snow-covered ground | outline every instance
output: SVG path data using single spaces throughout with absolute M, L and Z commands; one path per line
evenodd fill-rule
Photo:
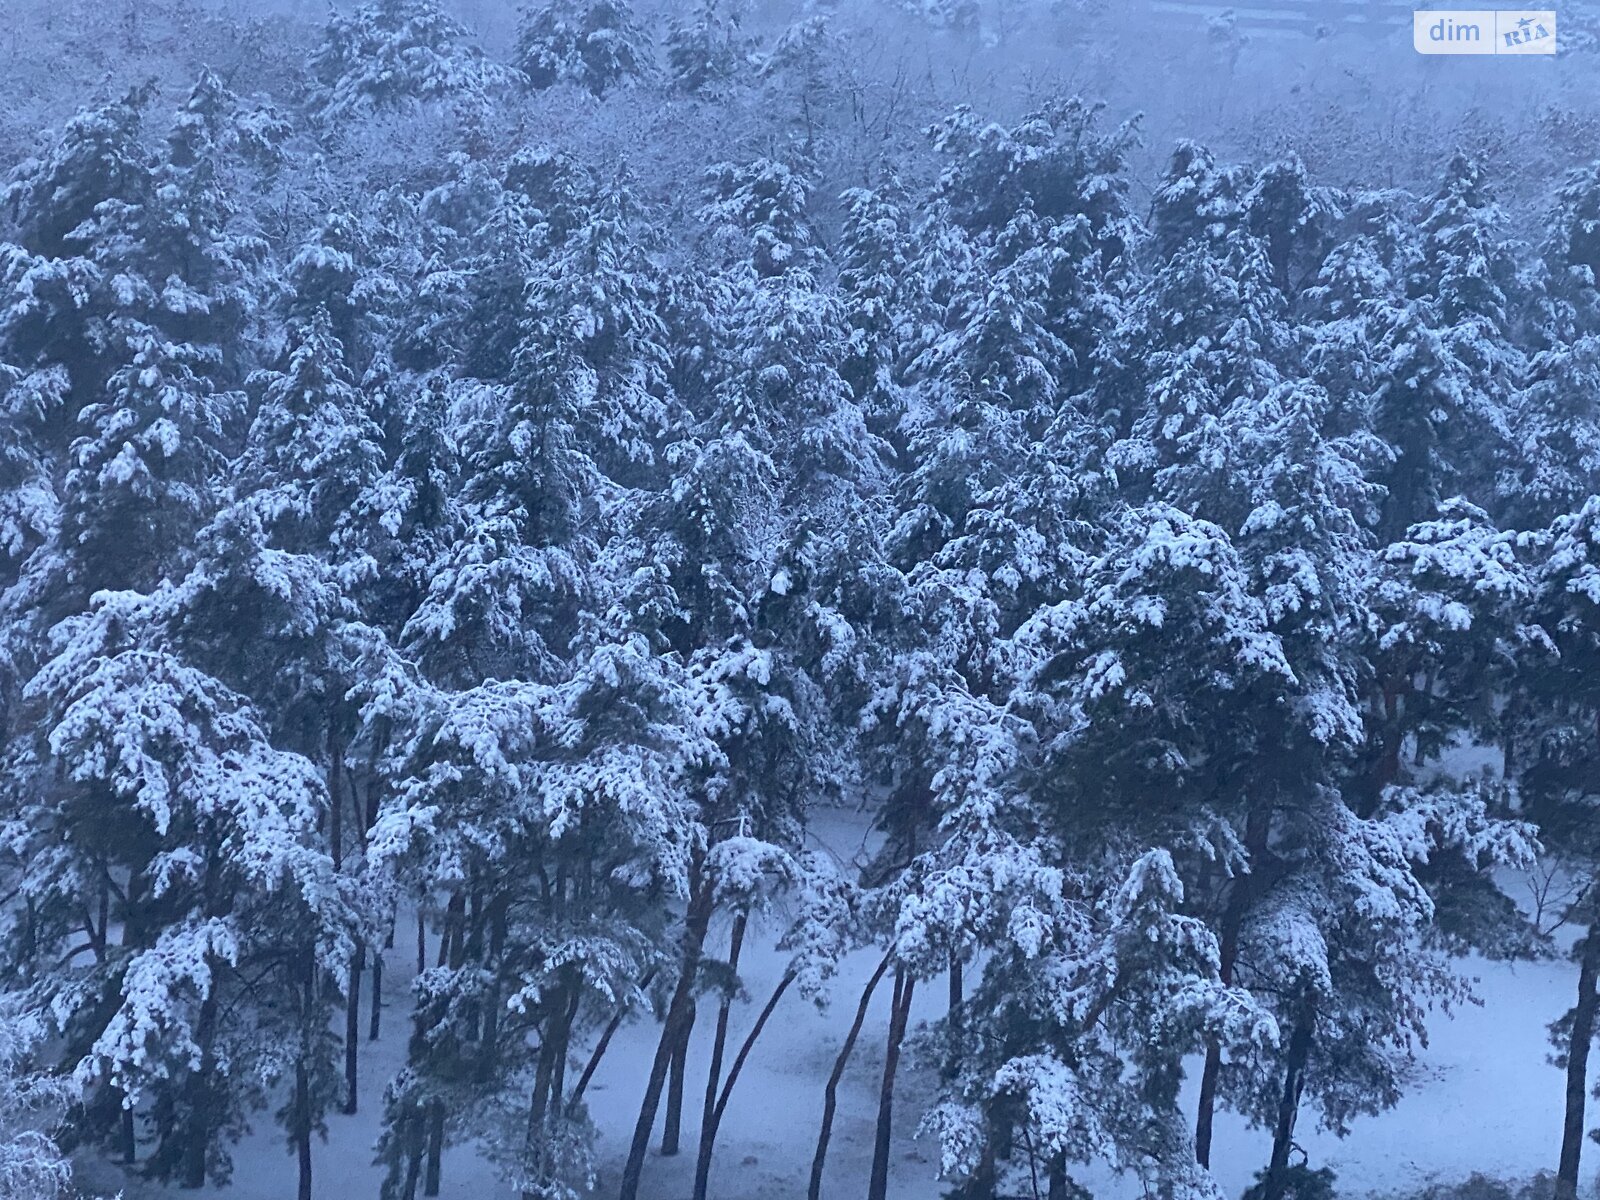
M 1316 1130 L 1305 1117 L 1298 1137 L 1313 1165 L 1334 1167 L 1343 1195 L 1400 1195 L 1429 1180 L 1457 1180 L 1476 1172 L 1516 1180 L 1553 1168 L 1560 1135 L 1562 1074 L 1549 1064 L 1545 1026 L 1566 1010 L 1576 971 L 1567 961 L 1504 963 L 1471 961 L 1463 968 L 1477 979 L 1482 1004 L 1435 1016 L 1415 1086 L 1390 1114 L 1361 1121 L 1346 1140 Z M 712 1200 L 793 1200 L 804 1195 L 828 1073 L 876 955 L 865 951 L 844 962 L 826 1013 L 795 994 L 786 996 L 746 1066 L 720 1135 L 711 1188 Z M 319 1200 L 377 1200 L 381 1172 L 369 1162 L 380 1122 L 382 1086 L 404 1058 L 409 973 L 416 954 L 404 936 L 386 956 L 386 1021 L 380 1042 L 363 1044 L 361 1113 L 330 1118 L 330 1141 L 316 1149 L 315 1193 Z M 825 1196 L 846 1200 L 863 1192 L 871 1155 L 888 988 L 881 988 L 840 1092 Z M 597 1196 L 613 1192 L 658 1032 L 654 1023 L 637 1023 L 620 1030 L 588 1093 L 602 1133 L 603 1172 Z M 900 1074 L 891 1200 L 937 1200 L 945 1190 L 936 1180 L 937 1149 L 914 1135 L 932 1080 L 914 1068 Z M 294 1165 L 280 1131 L 265 1117 L 238 1151 L 232 1186 L 191 1195 L 246 1200 L 285 1200 L 294 1192 Z M 653 1200 L 689 1200 L 700 1098 L 709 1047 L 708 1021 L 702 1023 L 691 1051 L 682 1155 L 649 1159 L 643 1195 Z M 1214 1166 L 1226 1191 L 1237 1196 L 1266 1161 L 1269 1138 L 1222 1113 L 1214 1139 Z M 446 1150 L 442 1195 L 447 1200 L 515 1200 L 469 1143 Z M 786 960 L 770 947 L 777 930 L 746 944 L 744 972 L 751 999 L 737 1008 L 730 1038 L 736 1046 Z M 864 838 L 862 821 L 850 814 L 827 814 L 812 835 L 846 862 L 857 857 Z M 100 1164 L 85 1164 L 85 1181 L 139 1200 L 170 1194 Z M 1129 1200 L 1138 1193 L 1136 1181 L 1085 1177 L 1101 1200 Z M 945 992 L 943 981 L 930 981 L 918 991 L 919 1019 L 938 1017 Z M 1586 1176 L 1593 1181 L 1600 1150 L 1591 1146 Z

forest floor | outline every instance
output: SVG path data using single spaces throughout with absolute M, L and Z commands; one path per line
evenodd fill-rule
M 1563 1074 L 1550 1065 L 1546 1025 L 1566 1011 L 1576 972 L 1565 960 L 1505 963 L 1471 960 L 1462 969 L 1475 978 L 1481 1003 L 1434 1015 L 1414 1085 L 1391 1113 L 1358 1121 L 1344 1140 L 1317 1129 L 1308 1113 L 1298 1136 L 1313 1166 L 1333 1167 L 1341 1196 L 1401 1196 L 1433 1181 L 1453 1182 L 1475 1173 L 1518 1181 L 1553 1167 L 1560 1134 Z M 804 1196 L 828 1074 L 877 954 L 862 951 L 843 962 L 825 1013 L 791 991 L 751 1054 L 724 1122 L 712 1176 L 711 1200 L 797 1200 Z M 381 1120 L 383 1086 L 403 1062 L 415 946 L 402 936 L 386 955 L 385 1018 L 381 1040 L 361 1046 L 361 1112 L 329 1117 L 329 1141 L 315 1147 L 315 1196 L 320 1200 L 377 1200 L 381 1170 L 370 1163 Z M 871 1157 L 888 987 L 879 992 L 841 1089 L 824 1195 L 843 1200 L 863 1193 Z M 600 1198 L 614 1192 L 658 1032 L 652 1021 L 620 1029 L 587 1094 L 600 1133 Z M 935 1081 L 913 1058 L 903 1065 L 896 1097 L 896 1131 L 890 1200 L 939 1200 L 937 1145 L 915 1133 Z M 235 1174 L 230 1187 L 185 1194 L 203 1200 L 290 1200 L 295 1186 L 294 1162 L 279 1128 L 264 1114 L 235 1154 Z M 690 1054 L 681 1155 L 665 1159 L 652 1150 L 642 1191 L 645 1200 L 688 1200 L 710 1038 L 702 1021 Z M 1266 1160 L 1270 1139 L 1230 1114 L 1219 1114 L 1212 1160 L 1225 1193 L 1239 1195 Z M 442 1200 L 516 1200 L 473 1143 L 450 1146 L 444 1157 Z M 749 996 L 736 1007 L 729 1043 L 736 1048 L 786 960 L 772 948 L 782 914 L 747 944 L 743 969 Z M 847 863 L 858 858 L 866 837 L 865 817 L 829 812 L 812 829 L 814 841 Z M 136 1200 L 180 1195 L 96 1161 L 82 1165 L 82 1183 Z M 1132 1200 L 1141 1193 L 1138 1180 L 1106 1174 L 1081 1179 L 1100 1200 Z M 919 990 L 913 1017 L 925 1022 L 941 1015 L 945 981 L 932 979 Z M 1589 1147 L 1584 1194 L 1594 1192 L 1600 1149 Z

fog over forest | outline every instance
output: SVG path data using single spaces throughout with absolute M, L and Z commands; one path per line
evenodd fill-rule
M 0 22 L 0 1200 L 419 1200 L 1588 1200 L 1600 1186 L 1600 591 L 1600 3 L 1523 15 L 1517 36 L 1559 42 L 1555 54 L 1418 54 L 1411 10 L 1382 0 L 529 0 L 10 0 Z

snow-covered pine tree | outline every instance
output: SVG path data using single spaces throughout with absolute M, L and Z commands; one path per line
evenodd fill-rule
M 1264 242 L 1275 286 L 1285 297 L 1295 298 L 1318 276 L 1324 258 L 1334 244 L 1343 210 L 1340 197 L 1331 189 L 1312 183 L 1301 159 L 1292 156 L 1257 171 L 1241 201 L 1246 227 Z
M 1557 919 L 1583 928 L 1570 952 L 1579 968 L 1574 1006 L 1551 1026 L 1551 1039 L 1566 1075 L 1562 1138 L 1556 1181 L 1557 1194 L 1568 1200 L 1578 1194 L 1583 1148 L 1589 1134 L 1586 1083 L 1600 1005 L 1600 913 L 1594 908 L 1592 880 L 1598 848 L 1593 837 L 1595 732 L 1600 710 L 1593 684 L 1596 627 L 1600 612 L 1600 499 L 1590 496 L 1576 511 L 1561 515 L 1530 547 L 1538 551 L 1535 611 L 1554 652 L 1522 674 L 1514 697 L 1523 706 L 1513 731 L 1514 749 L 1507 752 L 1507 775 L 1516 781 L 1526 814 L 1536 822 L 1548 856 L 1577 881 Z
M 65 1200 L 71 1194 L 72 1162 L 52 1138 L 64 1123 L 68 1109 L 79 1099 L 74 1086 L 42 1066 L 38 1050 L 47 1035 L 48 1023 L 40 1014 L 24 1011 L 15 997 L 7 997 L 0 1011 L 0 1184 L 15 1200 Z
M 323 32 L 322 41 L 307 63 L 306 103 L 315 120 L 332 127 L 363 112 L 398 110 L 418 102 L 455 101 L 481 105 L 519 81 L 518 73 L 486 58 L 470 40 L 470 31 L 446 13 L 437 0 L 376 0 L 362 5 L 348 15 L 333 12 Z
M 28 159 L 14 168 L 0 197 L 17 241 L 32 253 L 58 258 L 77 253 L 82 241 L 71 236 L 105 200 L 131 200 L 143 194 L 148 188 L 148 159 L 140 140 L 143 114 L 151 99 L 150 88 L 136 88 L 117 101 L 83 110 L 68 122 L 43 157 Z
M 145 1170 L 196 1187 L 230 1173 L 226 1141 L 238 1135 L 249 1112 L 267 1103 L 266 1087 L 295 1067 L 291 1029 L 306 1029 L 301 997 L 283 964 L 309 962 L 341 979 L 348 966 L 354 920 L 339 893 L 317 830 L 327 804 L 323 782 L 309 761 L 273 747 L 252 705 L 178 652 L 187 586 L 164 583 L 151 595 L 103 592 L 90 611 L 62 622 L 51 635 L 55 656 L 30 680 L 27 695 L 47 736 L 51 761 L 29 778 L 17 834 L 42 850 L 22 884 L 45 925 L 7 930 L 14 963 L 56 958 L 55 940 L 81 928 L 87 959 L 35 974 L 35 989 L 62 1025 L 66 1052 L 94 1098 L 87 1112 L 140 1114 L 156 1140 Z M 133 1131 L 125 1121 L 118 1134 L 131 1156 Z M 104 895 L 97 912 L 84 899 Z
M 1238 166 L 1220 166 L 1211 151 L 1196 142 L 1185 140 L 1176 147 L 1161 183 L 1152 200 L 1151 223 L 1155 251 L 1159 259 L 1168 259 L 1193 241 L 1202 245 L 1221 242 L 1244 218 L 1243 201 L 1251 183 L 1248 172 Z
M 1107 451 L 1125 489 L 1134 497 L 1159 499 L 1234 529 L 1245 513 L 1237 493 L 1236 445 L 1225 432 L 1231 409 L 1253 409 L 1296 367 L 1296 341 L 1284 298 L 1273 283 L 1266 244 L 1241 229 L 1212 240 L 1190 240 L 1152 275 L 1111 337 L 1107 355 L 1115 366 L 1098 380 L 1097 409 L 1123 436 Z
M 667 71 L 675 87 L 692 95 L 713 95 L 747 67 L 754 42 L 741 33 L 742 15 L 740 0 L 701 0 L 690 13 L 673 15 L 669 21 L 664 41 Z
M 534 89 L 547 89 L 559 83 L 571 83 L 600 98 L 615 87 L 647 74 L 653 68 L 649 36 L 635 16 L 630 0 L 538 0 L 524 10 L 518 33 L 514 62 Z

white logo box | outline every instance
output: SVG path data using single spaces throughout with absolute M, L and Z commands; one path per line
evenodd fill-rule
M 1418 53 L 1434 55 L 1552 55 L 1556 53 L 1556 12 L 1552 10 L 1430 10 L 1414 10 L 1414 46 Z

